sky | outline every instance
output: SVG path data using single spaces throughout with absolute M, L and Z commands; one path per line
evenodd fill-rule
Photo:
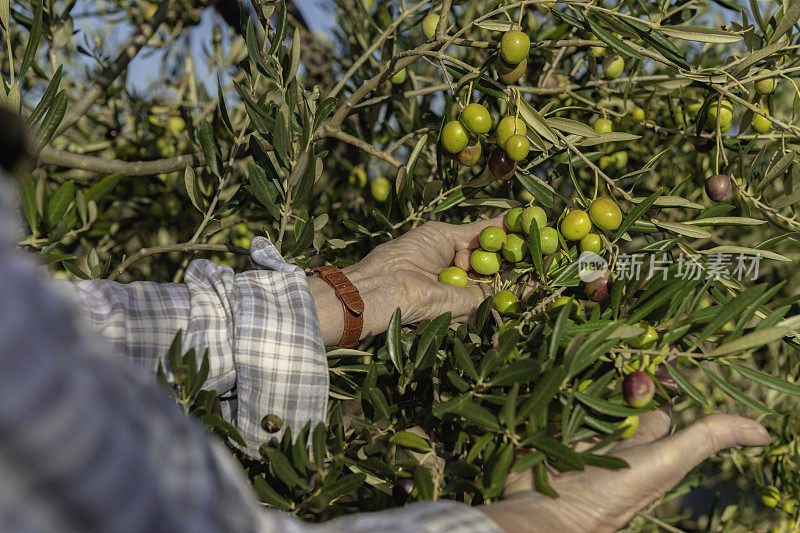
M 312 30 L 329 34 L 335 25 L 330 13 L 335 4 L 334 0 L 296 0 L 296 4 L 303 13 Z M 144 89 L 151 83 L 158 80 L 160 67 L 157 55 L 138 57 L 130 64 L 128 82 L 134 88 L 139 90 Z M 211 10 L 205 10 L 205 15 L 200 25 L 193 30 L 195 37 L 211 35 L 211 31 L 215 21 L 221 21 L 218 15 Z M 195 64 L 198 69 L 198 75 L 200 79 L 206 78 L 203 70 L 204 62 L 200 53 L 195 55 Z M 212 92 L 216 92 L 215 81 L 207 87 Z M 114 54 L 113 50 L 107 49 L 107 53 Z M 83 5 L 89 0 L 82 0 Z M 199 51 L 202 46 L 198 46 Z

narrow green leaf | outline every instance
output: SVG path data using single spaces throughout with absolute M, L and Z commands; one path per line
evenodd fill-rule
M 47 225 L 52 228 L 62 219 L 74 198 L 74 182 L 68 181 L 60 186 L 49 200 L 46 208 L 47 218 Z
M 764 386 L 783 393 L 791 395 L 800 396 L 800 386 L 789 382 L 781 378 L 732 362 L 727 362 L 736 372 L 749 379 Z
M 356 490 L 364 484 L 367 476 L 363 473 L 351 473 L 340 478 L 328 487 L 327 483 L 323 491 L 323 492 L 331 498 L 331 500 L 335 500 Z
M 32 178 L 28 177 L 21 181 L 19 188 L 21 197 L 24 216 L 34 236 L 38 235 L 38 223 L 39 219 L 36 202 L 36 183 Z
M 271 472 L 289 487 L 306 487 L 306 481 L 299 475 L 286 456 L 278 450 L 273 448 L 268 448 L 266 451 L 269 467 Z
M 42 0 L 37 0 L 36 5 L 34 19 L 23 59 L 18 75 L 19 79 L 23 79 L 27 71 L 36 57 L 41 39 L 42 33 L 42 22 L 43 4 Z
M 580 455 L 586 465 L 594 466 L 609 469 L 621 469 L 628 468 L 631 466 L 624 460 L 617 457 L 605 455 L 600 455 L 589 453 L 585 453 Z
M 698 345 L 710 336 L 714 334 L 728 322 L 751 305 L 754 301 L 758 300 L 767 288 L 767 284 L 759 284 L 743 292 L 731 301 L 725 303 L 722 309 L 716 315 L 703 329 L 694 341 L 695 345 Z
M 545 460 L 546 456 L 542 452 L 537 451 L 525 454 L 516 461 L 510 471 L 517 473 L 529 470 Z
M 601 26 L 591 17 L 584 17 L 584 19 L 588 24 L 592 32 L 600 39 L 622 55 L 641 60 L 646 59 L 643 55 L 626 43 Z
M 205 213 L 204 205 L 204 201 L 202 197 L 195 173 L 191 166 L 187 166 L 184 175 L 184 184 L 188 196 L 193 206 L 201 213 Z
M 418 500 L 428 501 L 433 499 L 434 487 L 433 479 L 431 470 L 429 468 L 422 466 L 416 466 L 413 471 L 412 476 L 415 482 L 418 492 Z
M 701 366 L 701 370 L 724 392 L 729 396 L 735 400 L 759 413 L 772 414 L 776 413 L 765 405 L 747 395 L 740 390 L 729 383 L 721 377 Z
M 552 331 L 550 342 L 548 357 L 551 360 L 555 358 L 556 354 L 564 333 L 568 330 L 566 325 L 573 307 L 572 305 L 564 305 L 560 310 Z
M 775 43 L 795 25 L 800 17 L 800 3 L 796 2 L 785 4 L 790 6 L 785 12 L 768 42 L 769 45 Z
M 63 65 L 60 65 L 54 74 L 45 92 L 34 110 L 29 117 L 27 121 L 28 126 L 32 126 L 42 118 L 50 107 L 58 91 L 62 77 L 63 69 Z
M 658 28 L 664 33 L 669 36 L 689 41 L 712 43 L 732 43 L 737 42 L 743 39 L 742 35 L 720 30 L 700 27 L 680 26 L 673 26 L 665 25 Z
M 755 331 L 729 342 L 719 345 L 709 356 L 716 357 L 749 350 L 762 347 L 772 342 L 779 340 L 792 331 L 800 328 L 800 316 L 784 320 L 775 326 Z
M 658 190 L 634 207 L 624 219 L 614 236 L 615 241 L 621 237 L 635 221 L 637 221 L 644 212 L 651 207 L 656 200 L 661 194 L 663 188 L 659 188 Z
M 268 504 L 274 507 L 287 511 L 293 508 L 294 504 L 289 500 L 283 497 L 268 484 L 263 475 L 258 475 L 253 480 L 253 484 L 257 495 L 260 501 Z
M 62 90 L 55 97 L 45 116 L 39 129 L 37 143 L 38 147 L 43 147 L 49 142 L 62 121 L 66 111 L 68 100 L 66 91 Z
M 210 123 L 206 120 L 202 120 L 197 131 L 198 139 L 201 145 L 204 154 L 207 167 L 218 177 L 221 177 L 219 163 L 220 157 L 216 143 L 214 138 L 213 129 Z
M 531 396 L 522 404 L 518 410 L 518 418 L 523 420 L 532 415 L 537 415 L 544 410 L 556 394 L 561 384 L 566 376 L 566 368 L 562 366 L 557 366 L 543 376 L 541 380 L 537 383 Z
M 323 423 L 318 423 L 313 432 L 312 437 L 312 448 L 314 461 L 319 470 L 323 469 L 327 448 L 327 429 Z
M 664 367 L 680 389 L 684 391 L 691 398 L 702 405 L 707 405 L 707 401 L 701 392 L 677 369 L 670 364 L 665 364 Z
M 477 370 L 462 341 L 462 340 L 456 337 L 453 341 L 453 354 L 457 365 L 475 381 L 479 379 Z
M 404 366 L 402 349 L 400 340 L 401 338 L 401 313 L 399 308 L 394 311 L 390 321 L 386 336 L 386 346 L 390 359 L 399 373 L 402 375 Z
M 641 408 L 637 409 L 610 402 L 610 401 L 578 392 L 573 392 L 575 398 L 588 407 L 600 413 L 612 416 L 620 417 L 624 418 L 632 415 L 643 414 L 649 411 L 649 408 Z
M 546 454 L 548 456 L 562 461 L 573 469 L 584 470 L 584 462 L 580 455 L 576 453 L 573 449 L 559 441 L 549 437 L 536 434 L 532 434 L 523 441 L 523 446 L 531 446 Z
M 556 498 L 560 495 L 549 485 L 547 468 L 543 462 L 536 465 L 534 479 L 536 490 L 545 495 Z
M 394 434 L 389 440 L 392 444 L 412 449 L 422 452 L 426 452 L 430 451 L 430 444 L 423 437 L 407 431 L 401 431 Z
M 504 368 L 493 377 L 488 386 L 506 386 L 521 383 L 528 383 L 536 379 L 541 363 L 538 361 L 530 359 L 522 359 L 512 363 Z
M 295 225 L 295 239 L 296 241 L 293 247 L 288 254 L 286 258 L 291 258 L 295 257 L 307 249 L 313 240 L 314 232 L 313 217 L 309 216 L 309 220 L 303 225 L 299 235 L 297 234 L 298 224 Z

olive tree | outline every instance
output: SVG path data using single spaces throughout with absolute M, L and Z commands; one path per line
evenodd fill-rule
M 396 312 L 387 333 L 348 350 L 328 350 L 331 380 L 328 422 L 318 427 L 284 428 L 276 417 L 268 427 L 284 434 L 262 448 L 263 461 L 240 457 L 262 501 L 311 520 L 442 497 L 475 504 L 499 499 L 508 472 L 534 469 L 537 490 L 557 498 L 548 481 L 548 469 L 625 468 L 625 462 L 601 454 L 603 447 L 634 432 L 637 416 L 669 400 L 678 427 L 709 411 L 729 411 L 760 418 L 773 437 L 770 447 L 719 456 L 630 523 L 630 529 L 676 528 L 747 530 L 797 527 L 798 516 L 800 321 L 797 316 L 800 182 L 798 147 L 800 4 L 792 2 L 605 0 L 336 0 L 325 4 L 337 24 L 331 35 L 316 34 L 291 0 L 119 2 L 0 1 L 5 49 L 1 100 L 32 127 L 35 168 L 20 186 L 23 249 L 40 255 L 58 278 L 179 281 L 189 260 L 200 255 L 244 270 L 250 238 L 267 235 L 287 259 L 301 266 L 351 264 L 377 245 L 427 221 L 467 222 L 509 212 L 502 235 L 491 235 L 467 276 L 486 290 L 474 324 L 452 323 L 449 314 L 411 326 Z M 165 359 L 187 377 L 170 392 L 236 448 L 237 430 L 221 421 L 194 352 L 180 355 L 178 342 Z M 157 63 L 161 79 L 145 92 L 125 80 L 129 64 L 139 55 Z M 101 35 L 118 34 L 121 26 L 131 35 L 117 51 L 108 50 Z M 590 439 L 597 445 L 578 454 L 573 445 Z M 734 495 L 708 503 L 707 490 Z M 461 272 L 451 271 L 443 281 L 459 283 Z M 509 248 L 498 256 L 492 238 Z

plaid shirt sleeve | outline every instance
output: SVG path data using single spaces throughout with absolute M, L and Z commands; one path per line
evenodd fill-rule
M 310 421 L 312 426 L 324 420 L 328 386 L 328 368 L 314 301 L 308 287 L 305 274 L 299 267 L 286 263 L 268 239 L 258 238 L 252 242 L 251 255 L 254 269 L 240 274 L 206 260 L 194 260 L 187 270 L 184 284 L 160 284 L 149 282 L 122 284 L 106 281 L 62 282 L 62 290 L 71 294 L 91 327 L 109 342 L 140 373 L 154 375 L 160 361 L 167 369 L 166 354 L 178 330 L 184 330 L 183 349 L 196 348 L 199 357 L 208 349 L 210 370 L 205 388 L 216 390 L 223 401 L 223 413 L 241 432 L 247 444 L 246 452 L 253 457 L 259 457 L 258 449 L 264 442 L 281 436 L 280 432 L 268 433 L 261 428 L 262 418 L 275 413 L 283 419 L 285 427 L 300 428 Z

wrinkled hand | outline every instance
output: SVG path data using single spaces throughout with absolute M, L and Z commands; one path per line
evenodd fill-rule
M 473 282 L 463 289 L 438 281 L 438 275 L 441 270 L 454 264 L 468 271 L 471 250 L 477 248 L 480 231 L 490 225 L 504 225 L 502 217 L 461 225 L 454 225 L 438 222 L 428 222 L 397 239 L 378 246 L 360 262 L 343 270 L 357 287 L 365 303 L 364 324 L 364 337 L 386 331 L 392 315 L 399 306 L 403 323 L 414 323 L 450 312 L 455 321 L 465 321 L 473 316 L 484 297 L 482 290 Z
M 551 498 L 533 490 L 532 473 L 512 474 L 505 486 L 505 499 L 497 503 L 485 506 L 481 510 L 495 521 L 507 532 L 611 532 L 620 529 L 638 512 L 654 501 L 679 482 L 695 466 L 723 449 L 742 446 L 764 446 L 770 439 L 764 427 L 754 421 L 736 416 L 720 414 L 707 416 L 683 430 L 667 437 L 670 417 L 666 408 L 640 415 L 640 425 L 637 433 L 628 440 L 620 441 L 606 449 L 606 453 L 624 459 L 631 468 L 616 470 L 588 467 L 583 472 L 552 473 L 549 484 L 559 493 L 560 498 Z

